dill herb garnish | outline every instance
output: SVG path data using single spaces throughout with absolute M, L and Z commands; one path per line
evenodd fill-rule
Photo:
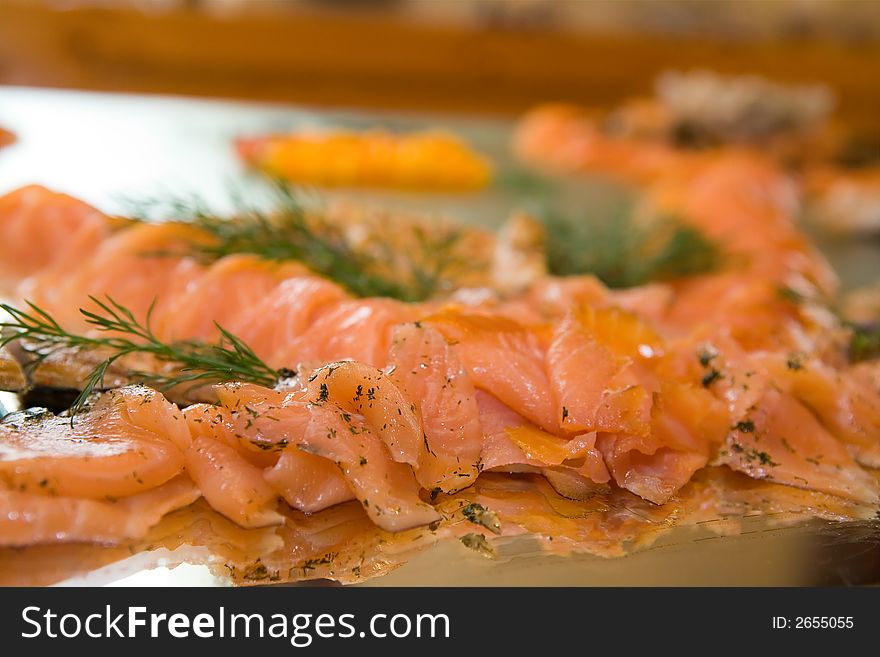
M 508 194 L 535 199 L 537 197 L 543 200 L 548 199 L 557 192 L 557 187 L 551 179 L 537 171 L 524 167 L 513 165 L 499 169 L 495 177 L 494 184 L 497 189 Z
M 271 260 L 301 262 L 316 273 L 338 283 L 356 297 L 388 297 L 410 302 L 428 299 L 443 290 L 453 269 L 460 265 L 453 251 L 461 236 L 461 230 L 428 231 L 418 226 L 410 227 L 412 240 L 405 252 L 391 246 L 396 235 L 371 235 L 367 248 L 354 244 L 342 227 L 329 221 L 317 211 L 309 211 L 300 196 L 284 184 L 275 185 L 270 209 L 264 211 L 235 197 L 236 211 L 229 217 L 215 214 L 197 197 L 190 200 L 173 198 L 141 201 L 133 204 L 139 218 L 160 214 L 171 220 L 191 225 L 214 237 L 211 241 L 189 244 L 190 253 L 208 262 L 233 254 L 252 254 Z
M 84 335 L 67 332 L 47 311 L 28 301 L 28 311 L 0 303 L 0 308 L 10 315 L 10 319 L 0 323 L 0 346 L 22 339 L 27 341 L 26 348 L 35 358 L 30 367 L 35 367 L 53 353 L 63 349 L 99 349 L 107 351 L 108 356 L 93 369 L 71 408 L 71 415 L 81 410 L 90 394 L 102 386 L 108 370 L 118 359 L 131 354 L 150 355 L 160 362 L 179 366 L 173 373 L 131 371 L 131 377 L 164 390 L 182 384 L 192 384 L 196 387 L 232 380 L 250 382 L 268 386 L 273 385 L 282 377 L 282 373 L 268 366 L 241 340 L 216 323 L 221 335 L 219 343 L 209 343 L 193 340 L 166 343 L 157 338 L 150 326 L 153 305 L 148 311 L 144 322 L 138 321 L 130 310 L 108 296 L 105 301 L 90 297 L 101 311 L 79 309 L 87 322 L 98 331 L 110 334 L 105 336 Z
M 464 546 L 477 552 L 483 556 L 489 558 L 495 558 L 495 551 L 489 542 L 483 534 L 469 533 L 459 539 Z
M 673 217 L 662 217 L 643 225 L 634 218 L 630 212 L 619 212 L 606 220 L 599 222 L 587 219 L 575 221 L 551 210 L 542 214 L 547 234 L 547 260 L 549 272 L 560 276 L 592 274 L 611 287 L 632 287 L 652 281 L 664 280 L 711 271 L 718 265 L 719 253 L 715 244 L 707 239 L 699 230 Z
M 855 363 L 880 357 L 880 324 L 876 324 L 872 326 L 849 324 L 851 335 L 848 349 L 850 362 Z
M 470 503 L 462 508 L 462 513 L 466 519 L 472 523 L 484 526 L 495 534 L 501 534 L 501 528 L 500 522 L 496 514 L 477 503 Z

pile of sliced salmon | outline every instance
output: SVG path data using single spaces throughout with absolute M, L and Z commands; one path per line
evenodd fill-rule
M 528 119 L 519 133 L 520 150 L 530 158 L 559 168 L 609 171 L 638 182 L 655 208 L 674 209 L 725 248 L 725 265 L 718 272 L 626 290 L 609 290 L 592 277 L 541 278 L 513 297 L 491 291 L 414 304 L 379 298 L 357 299 L 296 263 L 269 262 L 250 255 L 231 255 L 209 264 L 184 253 L 193 240 L 209 239 L 180 224 L 139 224 L 123 228 L 77 199 L 34 186 L 0 197 L 0 282 L 12 303 L 35 302 L 71 331 L 88 331 L 79 308 L 94 308 L 89 296 L 110 296 L 143 319 L 152 304 L 151 326 L 162 340 L 218 340 L 217 322 L 248 344 L 269 365 L 298 373 L 282 390 L 235 381 L 215 386 L 211 402 L 180 407 L 146 386 L 113 389 L 73 419 L 34 411 L 13 413 L 0 424 L 0 547 L 68 542 L 113 544 L 141 537 L 166 514 L 202 498 L 213 510 L 244 529 L 282 525 L 290 508 L 310 515 L 355 500 L 375 526 L 392 533 L 434 524 L 445 517 L 436 499 L 473 488 L 490 471 L 542 478 L 563 498 L 586 501 L 599 490 L 627 490 L 654 505 L 666 505 L 706 466 L 722 466 L 750 478 L 821 493 L 870 506 L 878 504 L 877 476 L 868 469 L 880 467 L 880 362 L 848 363 L 839 323 L 817 300 L 833 295 L 835 280 L 826 263 L 796 227 L 797 190 L 772 164 L 746 153 L 702 155 L 639 151 L 608 141 L 565 112 L 546 111 Z

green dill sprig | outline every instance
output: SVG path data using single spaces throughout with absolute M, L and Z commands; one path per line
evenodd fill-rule
M 880 358 L 880 324 L 868 325 L 861 325 L 850 323 L 846 323 L 851 331 L 851 335 L 848 347 L 848 354 L 850 362 L 855 363 Z
M 575 221 L 549 209 L 541 214 L 547 233 L 547 261 L 549 272 L 560 276 L 593 274 L 610 287 L 623 288 L 712 271 L 719 263 L 720 255 L 717 247 L 698 230 L 673 217 L 662 217 L 645 224 L 638 222 L 629 211 L 622 211 L 603 221 L 589 220 Z
M 63 349 L 102 349 L 109 355 L 93 369 L 71 408 L 72 415 L 81 410 L 92 392 L 103 387 L 108 369 L 119 359 L 131 354 L 148 354 L 160 362 L 179 366 L 174 373 L 133 371 L 131 377 L 161 389 L 166 389 L 182 384 L 192 384 L 196 387 L 232 380 L 250 382 L 268 386 L 273 385 L 288 373 L 271 368 L 259 358 L 249 346 L 215 322 L 221 336 L 217 344 L 192 340 L 164 343 L 154 333 L 150 325 L 153 305 L 149 309 L 144 322 L 138 321 L 130 310 L 108 296 L 105 301 L 90 297 L 101 311 L 79 309 L 87 322 L 99 332 L 111 335 L 85 335 L 68 332 L 45 310 L 30 302 L 26 302 L 29 310 L 23 310 L 4 303 L 0 306 L 11 318 L 0 323 L 0 348 L 16 340 L 26 340 L 26 349 L 35 357 L 30 366 L 35 367 L 52 354 Z
M 500 168 L 497 172 L 493 182 L 494 187 L 500 192 L 514 196 L 543 201 L 549 200 L 558 192 L 557 185 L 550 177 L 535 170 L 517 165 L 512 165 Z
M 454 266 L 458 264 L 454 255 L 454 247 L 460 237 L 460 231 L 442 231 L 436 235 L 414 227 L 414 252 L 400 254 L 379 236 L 371 251 L 355 247 L 339 226 L 334 225 L 315 212 L 308 212 L 300 197 L 284 184 L 277 184 L 270 210 L 264 211 L 246 203 L 239 197 L 233 199 L 236 209 L 232 217 L 215 214 L 199 198 L 146 200 L 135 204 L 139 218 L 159 212 L 169 219 L 191 225 L 212 236 L 214 240 L 189 244 L 190 253 L 208 262 L 230 255 L 246 253 L 277 261 L 299 261 L 316 273 L 336 282 L 356 297 L 388 297 L 410 302 L 428 299 L 443 289 Z M 392 256 L 395 261 L 403 260 L 403 266 L 388 267 Z

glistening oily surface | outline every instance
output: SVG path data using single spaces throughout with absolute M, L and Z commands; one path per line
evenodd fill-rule
M 734 277 L 696 281 L 685 292 L 694 296 L 694 308 L 679 303 L 672 313 L 651 317 L 667 290 L 650 289 L 637 293 L 611 293 L 592 283 L 547 284 L 523 304 L 514 297 L 495 309 L 449 308 L 447 303 L 404 307 L 392 302 L 348 301 L 338 295 L 322 302 L 340 306 L 323 313 L 325 326 L 305 336 L 295 350 L 317 364 L 352 356 L 365 363 L 361 368 L 320 369 L 302 390 L 273 399 L 273 393 L 231 387 L 221 398 L 220 414 L 230 414 L 214 424 L 195 407 L 185 413 L 194 437 L 192 444 L 177 445 L 188 462 L 187 470 L 214 511 L 204 503 L 172 513 L 141 537 L 121 540 L 122 546 L 99 550 L 65 546 L 34 547 L 23 560 L 15 550 L 4 555 L 6 577 L 44 577 L 46 582 L 65 576 L 64 568 L 93 567 L 118 560 L 135 548 L 177 547 L 182 542 L 207 546 L 220 556 L 218 570 L 245 584 L 328 576 L 348 582 L 383 572 L 407 558 L 413 548 L 431 546 L 439 536 L 460 537 L 464 556 L 497 554 L 499 562 L 486 561 L 485 572 L 496 572 L 512 551 L 510 538 L 492 542 L 495 530 L 508 535 L 526 532 L 546 539 L 546 547 L 561 554 L 574 551 L 603 556 L 619 554 L 622 548 L 666 544 L 682 549 L 667 533 L 675 525 L 697 524 L 701 531 L 735 532 L 738 521 L 720 522 L 719 517 L 748 515 L 756 507 L 772 513 L 769 526 L 755 531 L 764 540 L 777 532 L 777 522 L 803 516 L 871 518 L 877 483 L 854 463 L 850 455 L 803 407 L 806 395 L 785 361 L 780 365 L 762 340 L 804 323 L 803 310 L 777 298 L 778 287 L 793 271 L 821 286 L 825 281 L 825 271 L 796 240 L 772 197 L 774 176 L 744 160 L 723 164 L 702 180 L 706 189 L 703 203 L 711 206 L 712 193 L 758 172 L 771 198 L 764 206 L 772 214 L 764 227 L 790 257 L 784 267 L 770 256 L 752 263 L 764 284 L 749 279 L 743 287 Z M 403 366 L 416 350 L 415 364 L 429 348 L 431 371 L 446 373 L 441 381 L 469 379 L 475 390 L 459 383 L 452 399 L 472 405 L 486 434 L 493 437 L 492 449 L 468 455 L 467 449 L 454 457 L 478 468 L 505 468 L 518 463 L 545 474 L 511 476 L 485 473 L 470 487 L 474 474 L 442 460 L 443 451 L 411 438 L 420 434 L 407 430 L 406 419 L 388 429 L 369 409 L 370 394 L 383 397 L 380 409 L 407 412 L 406 399 L 433 400 L 417 393 L 432 382 L 405 375 L 420 370 Z M 358 498 L 311 517 L 272 504 L 278 493 L 271 485 L 273 477 L 253 476 L 268 467 L 279 472 L 296 472 L 297 460 L 329 458 L 343 464 L 341 481 L 328 476 L 322 483 L 341 482 L 322 491 L 329 501 Z M 692 327 L 704 301 L 733 288 L 733 299 L 715 309 L 735 330 L 736 338 L 708 333 L 671 340 L 654 338 L 647 322 L 634 319 L 631 310 L 672 327 Z M 570 389 L 557 386 L 548 389 L 543 380 L 520 375 L 548 369 L 552 381 L 562 382 L 585 369 L 576 360 L 580 353 L 592 364 L 607 363 L 607 376 L 620 377 L 619 394 L 587 416 L 565 410 L 591 408 L 589 379 Z M 810 437 L 827 465 L 786 457 L 784 442 L 772 451 L 752 442 L 765 430 L 780 438 L 780 430 L 769 430 L 793 418 L 800 420 L 791 430 Z M 323 340 L 335 328 L 356 318 L 371 318 L 375 327 L 391 325 L 393 330 L 384 344 L 364 344 L 343 335 Z M 737 428 L 727 439 L 730 445 L 712 456 L 743 474 L 733 476 L 726 467 L 704 470 L 690 483 L 684 483 L 710 456 L 692 437 L 703 432 L 725 435 L 730 425 Z M 85 212 L 82 249 L 103 248 L 109 266 L 120 253 L 120 248 L 105 246 L 117 238 L 103 235 L 101 222 Z M 664 402 L 659 413 L 646 416 L 637 390 L 654 385 L 647 380 L 657 375 L 676 380 L 677 385 L 656 390 Z M 411 528 L 382 512 L 369 486 L 378 478 L 399 483 L 381 490 L 396 494 L 394 509 L 410 508 L 402 516 Z M 237 505 L 224 488 L 212 496 L 212 467 L 233 467 L 244 492 Z M 261 443 L 239 468 L 233 429 L 238 424 L 249 431 L 249 440 Z M 279 423 L 278 413 L 306 450 L 289 451 L 277 429 L 262 431 L 254 425 Z M 848 427 L 849 442 L 862 462 L 872 459 L 874 445 L 853 427 Z M 627 444 L 660 436 L 666 442 L 652 453 L 661 457 L 650 464 Z M 0 118 L 20 135 L 20 144 L 0 156 L 1 167 L 28 146 L 27 132 L 14 118 Z M 735 376 L 775 380 L 781 368 L 785 391 L 749 383 L 751 393 L 733 383 Z M 356 451 L 341 452 L 327 437 L 331 429 L 359 436 Z M 746 475 L 763 476 L 771 467 L 783 482 L 819 490 L 811 493 L 770 483 L 754 484 Z M 814 387 L 828 382 L 822 363 L 797 360 Z M 160 290 L 167 265 L 144 271 L 140 286 Z M 435 510 L 409 493 L 413 467 L 420 486 L 433 492 Z M 52 310 L 77 322 L 76 303 L 44 297 L 42 303 L 56 303 Z M 729 419 L 708 390 L 713 386 L 744 415 Z M 624 363 L 619 359 L 629 350 L 644 346 L 665 355 L 663 359 L 638 351 L 646 362 Z M 136 285 L 112 291 L 130 306 L 145 302 Z M 165 330 L 199 335 L 199 325 L 174 325 L 177 314 L 168 310 Z M 228 134 L 201 140 L 201 152 L 227 149 Z M 289 355 L 267 348 L 261 355 L 276 367 L 288 366 Z M 564 312 L 566 295 L 575 295 L 588 309 L 574 314 Z M 601 484 L 611 476 L 628 489 L 609 492 L 584 483 Z M 16 170 L 16 174 L 76 193 L 66 184 Z M 198 265 L 177 261 L 177 275 L 199 275 Z M 509 561 L 512 569 L 533 567 L 536 559 L 527 555 Z M 548 327 L 527 310 L 543 305 L 545 316 L 558 316 Z M 28 294 L 55 287 L 29 275 Z M 564 567 L 570 571 L 583 563 L 588 582 L 591 560 L 577 556 Z M 387 448 L 396 458 L 386 465 L 368 455 Z M 310 503 L 286 488 L 282 497 L 301 508 Z M 681 417 L 694 418 L 694 407 L 695 403 L 702 413 L 696 426 L 680 427 Z M 81 281 L 93 283 L 103 271 L 74 271 Z M 741 311 L 743 295 L 752 314 L 741 321 L 725 312 Z M 680 472 L 666 468 L 666 476 L 657 476 L 656 468 L 664 469 L 664 453 Z M 100 294 L 116 281 L 106 278 L 91 291 Z M 603 459 L 596 460 L 597 449 L 603 450 L 612 472 L 604 472 Z M 120 185 L 111 191 L 136 194 L 142 189 Z M 430 550 L 419 556 L 408 569 L 433 558 Z M 432 440 L 444 441 L 444 426 L 434 427 Z M 175 101 L 138 101 L 126 98 L 122 103 L 157 102 L 175 108 Z M 689 533 L 681 536 L 692 550 L 691 538 L 713 538 Z M 744 236 L 735 246 L 747 252 L 752 246 Z M 70 494 L 88 497 L 81 489 L 68 485 Z M 567 443 L 557 435 L 587 436 Z M 583 500 L 575 502 L 558 494 L 558 489 Z M 141 257 L 143 250 L 136 241 L 131 252 Z M 453 444 L 467 445 L 468 436 L 463 434 Z M 46 264 L 37 257 L 33 269 L 42 270 Z M 222 166 L 234 166 L 228 158 L 217 158 Z M 552 570 L 554 562 L 540 560 L 541 566 Z M 863 525 L 850 525 L 853 531 L 866 533 Z M 236 126 L 230 117 L 230 132 L 248 128 Z M 390 373 L 375 369 L 398 364 Z M 449 482 L 460 477 L 463 490 Z M 402 199 L 417 206 L 425 200 Z M 249 121 L 260 113 L 248 110 Z M 459 345 L 447 354 L 446 344 Z M 393 576 L 404 577 L 406 567 Z M 185 115 L 186 102 L 177 108 Z M 404 530 L 391 535 L 383 530 Z

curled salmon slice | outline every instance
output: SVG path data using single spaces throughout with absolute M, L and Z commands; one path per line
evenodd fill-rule
M 352 361 L 343 361 L 326 365 L 316 370 L 309 376 L 305 385 L 305 394 L 311 404 L 318 405 L 328 402 L 337 406 L 344 411 L 362 415 L 370 425 L 373 432 L 382 440 L 393 460 L 418 467 L 420 453 L 424 446 L 424 433 L 416 407 L 386 373 L 368 365 Z
M 524 326 L 511 319 L 496 315 L 468 314 L 452 310 L 439 313 L 423 320 L 441 332 L 448 342 L 455 345 L 457 354 L 466 368 L 474 386 L 489 393 L 527 419 L 547 430 L 551 431 L 558 427 L 560 419 L 557 414 L 549 380 L 545 367 L 545 350 L 537 335 Z
M 263 477 L 264 469 L 273 467 L 288 444 L 299 437 L 305 425 L 301 420 L 298 407 L 284 419 L 283 401 L 288 397 L 286 393 L 247 383 L 228 383 L 214 386 L 220 405 L 198 404 L 186 408 L 184 412 L 192 437 L 192 446 L 186 453 L 186 470 L 199 486 L 207 502 L 218 512 L 243 527 L 254 528 L 280 524 L 284 518 L 276 511 L 278 493 Z M 292 427 L 290 417 L 295 419 Z
M 597 445 L 618 485 L 656 504 L 664 504 L 691 479 L 695 472 L 707 464 L 711 455 L 724 439 L 729 425 L 729 414 L 725 405 L 704 388 L 665 381 L 655 395 L 651 411 L 650 432 L 645 435 L 621 433 L 600 433 L 597 438 Z
M 211 404 L 202 403 L 189 406 L 183 411 L 193 438 L 201 437 L 213 439 L 223 443 L 237 451 L 244 459 L 253 465 L 261 468 L 274 465 L 278 458 L 276 443 L 264 444 L 240 431 L 240 427 L 243 423 L 235 414 L 225 407 Z
M 575 316 L 569 315 L 557 328 L 547 353 L 547 365 L 554 395 L 559 426 L 567 431 L 588 432 L 595 431 L 612 432 L 625 432 L 642 435 L 646 434 L 650 428 L 651 395 L 637 384 L 630 371 L 632 359 L 614 352 L 608 347 L 600 343 Z
M 222 407 L 226 412 L 223 417 L 227 425 L 227 434 L 233 436 L 238 447 L 255 463 L 264 466 L 275 461 L 278 453 L 290 445 L 294 445 L 304 432 L 310 419 L 305 391 L 299 390 L 284 391 L 271 389 L 251 383 L 231 382 L 213 387 Z
M 11 414 L 0 425 L 0 480 L 12 489 L 29 493 L 98 499 L 123 497 L 152 489 L 175 477 L 183 469 L 183 452 L 189 441 L 188 429 L 179 409 L 156 392 L 143 386 L 130 386 L 104 394 L 88 411 L 77 415 L 73 420 L 37 410 Z
M 298 448 L 291 447 L 284 450 L 275 465 L 264 470 L 264 478 L 277 494 L 281 496 L 290 506 L 306 513 L 314 513 L 344 502 L 355 499 L 354 493 L 338 467 L 333 461 L 302 451 Z
M 419 487 L 411 468 L 392 459 L 386 446 L 376 434 L 364 417 L 347 412 L 332 404 L 312 405 L 312 420 L 299 448 L 336 463 L 350 487 L 375 525 L 388 531 L 396 532 L 431 523 L 442 518 L 438 512 L 419 498 Z
M 194 436 L 202 436 L 222 442 L 236 450 L 241 457 L 252 465 L 262 469 L 262 477 L 274 493 L 293 507 L 307 513 L 312 513 L 355 498 L 335 464 L 325 459 L 300 451 L 297 445 L 302 441 L 311 419 L 308 402 L 302 401 L 303 394 L 278 391 L 247 383 L 227 383 L 215 387 L 221 406 L 203 404 L 186 408 L 186 415 Z
M 547 351 L 547 364 L 556 404 L 556 411 L 560 426 L 569 431 L 595 431 L 598 410 L 612 380 L 627 363 L 616 356 L 607 348 L 594 341 L 572 317 L 567 317 L 556 330 L 553 341 Z
M 702 454 L 691 452 L 684 452 L 664 447 L 656 447 L 649 453 L 640 451 L 648 447 L 641 444 L 634 446 L 630 437 L 622 434 L 598 434 L 597 445 L 603 454 L 614 479 L 618 485 L 655 504 L 663 504 L 669 501 L 677 491 L 689 481 L 696 472 L 707 464 L 709 458 Z
M 877 481 L 854 462 L 844 445 L 826 430 L 806 407 L 795 398 L 774 388 L 769 388 L 749 413 L 734 425 L 717 460 L 735 470 L 756 478 L 827 493 L 848 499 L 873 504 L 878 500 Z
M 596 432 L 582 434 L 570 439 L 561 438 L 548 433 L 528 424 L 523 425 L 504 428 L 506 435 L 522 452 L 528 461 L 557 470 L 571 470 L 595 483 L 604 483 L 610 480 L 610 476 L 603 461 L 602 454 L 595 448 Z
M 283 516 L 276 511 L 277 494 L 263 479 L 262 469 L 250 463 L 233 447 L 212 437 L 196 436 L 185 456 L 187 472 L 197 484 L 207 502 L 217 511 L 243 527 L 254 528 L 283 523 Z
M 742 417 L 759 401 L 765 390 L 773 384 L 769 374 L 754 355 L 745 351 L 725 330 L 698 331 L 691 336 L 671 343 L 667 352 L 656 365 L 656 370 L 661 380 L 677 382 L 710 392 L 726 405 L 731 418 Z
M 780 296 L 779 290 L 783 283 L 761 275 L 744 274 L 736 270 L 682 279 L 675 287 L 675 296 L 663 318 L 664 325 L 669 332 L 679 336 L 692 334 L 700 329 L 720 327 L 743 348 L 754 351 L 761 350 L 791 349 L 796 344 L 800 325 L 797 309 Z
M 62 496 L 49 496 L 13 490 L 0 490 L 0 546 L 22 547 L 40 544 L 61 543 L 98 543 L 111 544 L 141 538 L 168 513 L 186 506 L 198 499 L 199 491 L 187 475 L 179 475 L 169 481 L 151 490 L 112 501 Z
M 545 465 L 535 459 L 530 459 L 511 437 L 509 431 L 524 426 L 535 426 L 498 399 L 481 390 L 477 390 L 476 395 L 480 416 L 480 421 L 483 432 L 483 441 L 481 453 L 481 463 L 485 471 L 499 470 L 504 471 L 519 471 L 521 466 L 526 466 L 526 471 L 533 471 Z
M 480 472 L 480 458 L 482 446 L 482 431 L 474 388 L 467 373 L 453 349 L 437 330 L 420 324 L 405 324 L 395 329 L 389 357 L 391 377 L 400 387 L 403 392 L 416 406 L 424 433 L 424 439 L 417 456 L 415 467 L 416 478 L 422 487 L 429 490 L 438 488 L 447 493 L 455 492 L 471 485 Z
M 567 497 L 582 499 L 595 493 L 598 484 L 609 482 L 610 477 L 601 453 L 595 446 L 596 433 L 588 433 L 569 438 L 562 438 L 545 432 L 488 394 L 477 391 L 477 397 L 484 434 L 482 464 L 485 470 L 509 472 L 532 472 L 541 473 L 559 493 Z
M 314 512 L 357 497 L 376 524 L 392 532 L 432 522 L 440 516 L 418 498 L 419 487 L 408 464 L 395 461 L 416 453 L 422 442 L 422 434 L 417 417 L 401 392 L 383 372 L 359 363 L 343 362 L 329 365 L 315 371 L 302 390 L 286 392 L 270 390 L 250 384 L 227 384 L 216 388 L 226 416 L 213 426 L 227 437 L 232 436 L 239 450 L 258 449 L 263 457 L 275 455 L 276 462 L 260 471 L 266 488 L 256 482 L 257 471 L 239 452 L 235 486 L 250 495 L 240 497 L 268 503 L 269 499 L 280 495 L 292 506 L 306 512 Z M 230 459 L 235 449 L 224 446 Z M 219 507 L 214 506 L 228 517 L 233 517 Z M 248 485 L 239 486 L 239 478 Z M 215 442 L 225 439 L 215 435 Z M 217 453 L 225 450 L 212 448 Z
M 655 403 L 652 410 L 651 429 L 652 436 L 664 445 L 680 451 L 686 451 L 708 455 L 713 452 L 723 441 L 731 422 L 729 413 L 724 403 L 703 387 L 671 381 L 665 381 L 655 396 Z

